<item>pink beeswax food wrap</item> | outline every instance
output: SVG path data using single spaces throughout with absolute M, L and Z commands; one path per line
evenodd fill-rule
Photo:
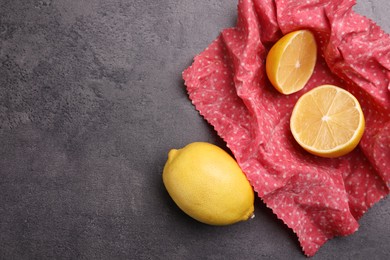
M 350 0 L 240 0 L 238 6 L 238 18 L 236 27 L 223 30 L 219 37 L 199 55 L 195 57 L 193 64 L 182 73 L 190 98 L 197 109 L 225 141 L 260 198 L 265 202 L 282 221 L 296 233 L 305 254 L 311 257 L 329 239 L 335 236 L 345 236 L 357 231 L 359 218 L 376 202 L 389 193 L 390 175 L 390 92 L 389 84 L 390 70 L 389 52 L 390 48 L 390 37 L 372 21 L 356 13 L 351 9 L 355 2 Z M 289 128 L 289 121 L 293 107 L 300 95 L 321 84 L 333 84 L 344 88 L 354 94 L 360 102 L 366 118 L 366 129 L 358 148 L 348 155 L 333 159 L 321 158 L 307 153 L 295 142 Z M 265 71 L 265 61 L 268 50 L 282 35 L 300 29 L 309 29 L 315 34 L 319 52 L 314 74 L 303 90 L 288 96 L 278 93 L 268 82 Z

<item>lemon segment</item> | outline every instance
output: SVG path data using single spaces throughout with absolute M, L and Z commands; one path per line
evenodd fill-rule
M 294 107 L 290 121 L 290 129 L 295 139 L 304 149 L 313 154 L 324 157 L 336 157 L 344 155 L 352 151 L 358 144 L 364 132 L 365 124 L 364 115 L 357 99 L 349 92 L 341 88 L 331 85 L 324 85 L 313 89 L 300 97 Z
M 227 225 L 246 220 L 252 216 L 254 211 L 254 193 L 252 188 L 236 161 L 227 152 L 215 145 L 203 142 L 196 142 L 188 145 L 181 149 L 173 149 L 169 152 L 167 161 L 163 170 L 163 182 L 169 194 L 180 209 L 193 218 L 201 222 L 212 225 Z
M 314 35 L 308 30 L 299 30 L 287 34 L 280 39 L 273 45 L 268 54 L 266 60 L 266 73 L 273 86 L 282 94 L 292 94 L 302 89 L 308 81 L 313 73 L 317 57 L 317 47 Z

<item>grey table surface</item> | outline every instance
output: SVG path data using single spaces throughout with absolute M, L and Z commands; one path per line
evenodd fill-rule
M 180 73 L 192 62 L 193 56 L 203 50 L 222 30 L 235 24 L 237 1 L 194 0 L 105 0 L 30 0 L 0 0 L 0 259 L 305 259 L 294 234 L 282 223 L 257 199 L 255 207 L 256 217 L 250 221 L 226 227 L 207 226 L 191 219 L 177 208 L 166 192 L 161 179 L 161 174 L 169 149 L 181 147 L 193 141 L 204 141 L 224 145 L 213 130 L 197 113 L 187 96 Z M 360 221 L 360 229 L 353 235 L 328 241 L 312 259 L 390 259 L 390 199 L 386 198 L 374 206 Z M 389 0 L 359 0 L 354 10 L 376 21 L 386 32 L 390 32 Z

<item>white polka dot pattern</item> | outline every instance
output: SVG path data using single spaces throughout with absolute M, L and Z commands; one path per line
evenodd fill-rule
M 236 27 L 223 30 L 221 34 L 206 50 L 196 57 L 193 64 L 182 73 L 191 100 L 200 113 L 226 142 L 260 198 L 266 203 L 281 220 L 296 233 L 305 254 L 309 256 L 314 255 L 321 245 L 333 237 L 349 235 L 357 230 L 359 218 L 375 203 L 389 193 L 390 179 L 390 92 L 389 84 L 390 72 L 390 37 L 372 21 L 351 11 L 355 2 L 350 0 L 275 0 L 240 0 L 238 6 L 238 18 Z M 321 158 L 308 154 L 296 144 L 289 130 L 289 120 L 294 104 L 303 93 L 321 84 L 335 84 L 352 92 L 360 102 L 366 118 L 366 130 L 358 148 L 348 155 L 334 159 Z M 314 73 L 304 90 L 288 96 L 280 94 L 269 84 L 265 72 L 265 58 L 270 46 L 284 34 L 302 28 L 313 30 L 319 47 L 318 61 Z

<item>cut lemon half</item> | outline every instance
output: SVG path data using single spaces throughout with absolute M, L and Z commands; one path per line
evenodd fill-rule
M 303 88 L 310 78 L 314 69 L 317 57 L 317 47 L 314 35 L 308 30 L 299 30 L 287 34 L 280 39 L 273 45 L 268 54 L 266 60 L 266 72 L 269 79 L 273 86 L 282 94 L 291 94 L 300 90 Z
M 344 155 L 353 150 L 358 144 L 363 134 L 365 126 L 365 121 L 363 113 L 358 100 L 349 92 L 341 88 L 331 85 L 324 85 L 313 89 L 301 96 L 294 107 L 291 117 L 290 124 L 291 131 L 296 141 L 306 150 L 311 153 L 319 156 L 332 158 Z

